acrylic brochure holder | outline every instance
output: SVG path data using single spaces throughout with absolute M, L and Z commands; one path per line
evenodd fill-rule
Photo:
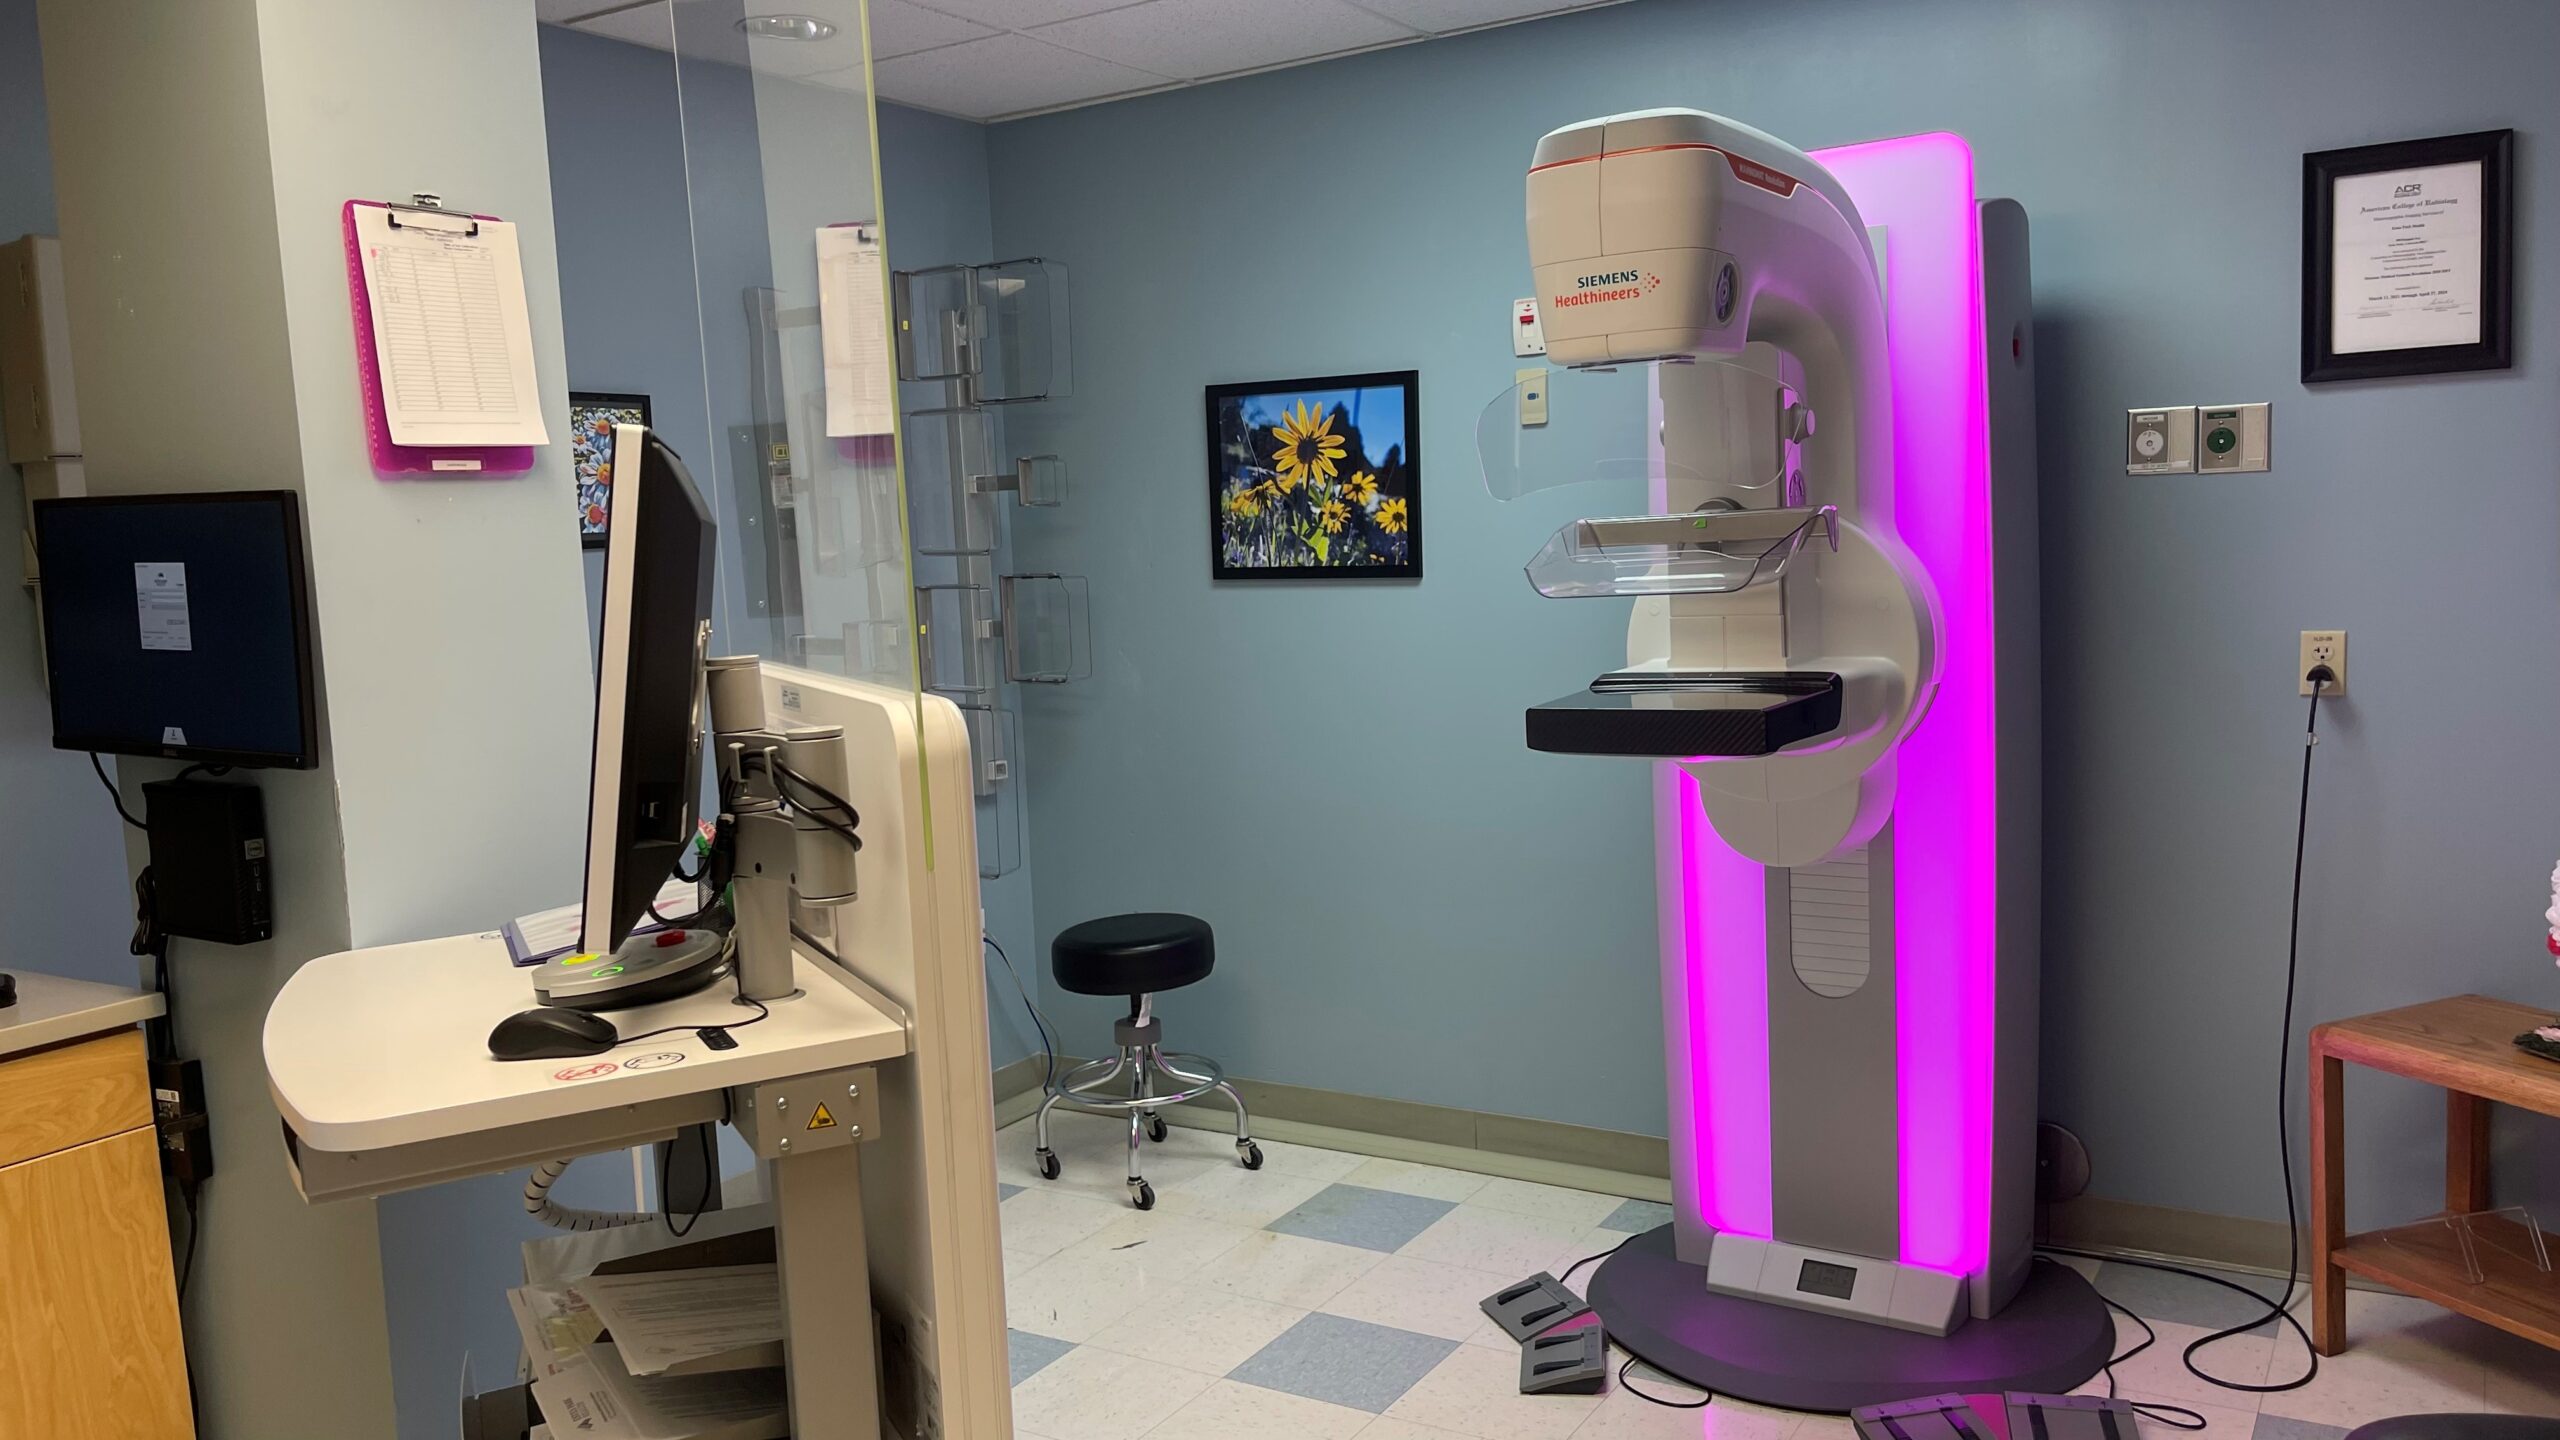
M 507 476 L 530 471 L 535 459 L 533 446 L 405 446 L 394 443 L 390 435 L 371 304 L 365 281 L 355 213 L 358 207 L 443 216 L 494 223 L 500 217 L 447 210 L 439 205 L 350 200 L 342 206 L 342 226 L 358 371 L 369 453 L 374 470 L 381 476 L 431 475 L 440 477 Z

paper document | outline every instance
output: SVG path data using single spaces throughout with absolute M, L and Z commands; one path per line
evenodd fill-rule
M 575 949 L 582 939 L 583 905 L 573 904 L 513 919 L 500 928 L 515 966 L 532 966 Z M 696 883 L 671 878 L 653 900 L 656 910 L 674 919 L 681 919 L 698 908 L 700 891 Z M 664 928 L 644 915 L 632 933 L 647 933 Z
M 191 626 L 185 565 L 181 563 L 134 563 L 141 649 L 148 651 L 192 651 Z
M 548 1424 L 535 1424 L 528 1432 L 526 1440 L 552 1440 L 552 1432 Z
M 585 1277 L 574 1285 L 603 1326 L 630 1372 L 642 1376 L 759 1368 L 781 1364 L 784 1330 L 777 1266 L 766 1264 Z
M 821 227 L 815 232 L 819 278 L 821 336 L 827 400 L 826 433 L 829 437 L 887 435 L 893 431 L 892 351 L 886 311 L 881 233 L 877 225 Z
M 2345 176 L 2335 180 L 2332 244 L 2332 351 L 2341 354 L 2479 343 L 2481 332 L 2483 281 L 2482 165 L 2472 162 Z
M 586 1347 L 599 1338 L 604 1326 L 578 1292 L 566 1284 L 528 1285 L 505 1292 L 535 1378 L 555 1375 L 582 1357 Z
M 624 1367 L 613 1344 L 598 1344 L 560 1374 L 534 1380 L 533 1395 L 553 1432 L 586 1440 L 782 1440 L 789 1429 L 785 1375 L 779 1367 L 707 1375 L 632 1377 Z
M 512 223 L 400 211 L 358 204 L 353 213 L 381 380 L 385 417 L 393 444 L 426 446 L 535 445 L 549 443 L 540 405 L 516 227 Z

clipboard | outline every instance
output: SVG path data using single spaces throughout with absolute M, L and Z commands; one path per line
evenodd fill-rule
M 342 205 L 342 229 L 361 394 L 370 460 L 378 476 L 432 475 L 441 478 L 480 478 L 515 475 L 530 471 L 535 463 L 534 446 L 403 446 L 392 442 L 387 421 L 371 303 L 366 288 L 354 214 L 358 206 L 390 210 L 395 228 L 400 213 L 420 213 L 463 218 L 475 222 L 499 220 L 497 216 L 472 214 L 446 208 L 432 196 L 420 194 L 412 204 L 350 199 Z

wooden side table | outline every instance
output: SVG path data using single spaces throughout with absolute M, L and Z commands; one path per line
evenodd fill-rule
M 2322 1355 L 2335 1355 L 2345 1347 L 2345 1278 L 2350 1271 L 2542 1344 L 2560 1349 L 2560 1273 L 2529 1280 L 2513 1272 L 2472 1283 L 2450 1229 L 2440 1240 L 2404 1233 L 2387 1240 L 2379 1230 L 2350 1236 L 2345 1230 L 2343 1073 L 2346 1062 L 2442 1087 L 2447 1097 L 2446 1214 L 2467 1214 L 2489 1209 L 2488 1108 L 2494 1101 L 2560 1117 L 2560 1065 L 2516 1049 L 2512 1037 L 2552 1021 L 2552 1011 L 2476 995 L 2466 995 L 2319 1025 L 2310 1036 L 2312 1284 L 2315 1346 Z M 2530 1254 L 2530 1238 L 2510 1220 L 2493 1224 L 2515 1232 L 2509 1244 Z M 2549 1237 L 2552 1254 L 2560 1257 L 2560 1237 Z

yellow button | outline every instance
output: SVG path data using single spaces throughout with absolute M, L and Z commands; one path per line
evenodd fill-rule
M 567 957 L 560 962 L 566 967 L 577 967 L 593 964 L 603 958 L 600 954 L 589 953 Z

